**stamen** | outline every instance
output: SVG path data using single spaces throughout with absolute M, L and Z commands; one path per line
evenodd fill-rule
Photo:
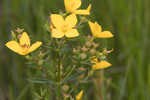
M 62 31 L 65 32 L 67 31 L 68 27 L 68 25 L 63 25 L 62 27 Z
M 25 49 L 30 47 L 31 46 L 25 44 L 20 46 L 23 48 L 25 48 Z

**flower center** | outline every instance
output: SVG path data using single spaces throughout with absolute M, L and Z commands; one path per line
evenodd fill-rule
M 24 53 L 27 52 L 30 46 L 25 44 L 20 46 L 22 47 L 22 49 Z
M 69 28 L 68 25 L 63 25 L 61 28 L 62 32 L 65 32 L 63 33 L 67 32 L 68 28 Z

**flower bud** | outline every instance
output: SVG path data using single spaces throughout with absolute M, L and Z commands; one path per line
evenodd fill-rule
M 107 48 L 104 48 L 103 52 L 104 54 L 108 54 L 114 51 L 113 47 L 111 50 L 107 50 Z
M 93 42 L 92 44 L 94 47 L 95 48 L 96 48 L 100 45 L 97 43 Z
M 99 56 L 103 56 L 103 52 L 102 54 L 100 51 Z
M 89 41 L 88 41 L 84 44 L 88 47 L 91 47 L 92 45 L 93 44 Z
M 63 85 L 62 90 L 63 88 L 63 91 L 67 92 L 69 90 L 69 86 L 67 85 Z
M 81 53 L 80 55 L 81 59 L 84 59 L 88 56 L 84 53 Z
M 91 49 L 90 52 L 93 56 L 96 52 L 96 49 Z
M 11 31 L 12 38 L 13 40 L 16 39 L 16 33 L 15 35 L 14 31 Z
M 89 51 L 87 50 L 89 49 L 84 46 L 80 49 L 84 52 Z
M 77 53 L 79 51 L 77 49 L 73 48 L 73 53 Z
M 17 28 L 16 32 L 21 33 L 22 33 L 24 29 Z

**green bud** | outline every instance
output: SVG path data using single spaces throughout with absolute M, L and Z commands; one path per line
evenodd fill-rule
M 81 59 L 84 59 L 88 56 L 84 53 L 81 53 L 80 55 Z
M 90 52 L 93 56 L 96 52 L 96 49 L 91 49 Z
M 63 88 L 63 91 L 67 92 L 69 90 L 69 86 L 67 85 L 63 85 L 62 90 Z
M 99 44 L 94 42 L 92 43 L 94 48 L 96 48 L 100 45 Z
M 74 48 L 73 49 L 73 53 L 78 53 L 78 50 Z
M 93 44 L 89 41 L 88 41 L 84 44 L 88 47 L 91 47 L 92 45 Z
M 13 30 L 12 32 L 11 30 L 12 40 L 16 40 L 16 35 Z
M 16 32 L 20 34 L 21 33 L 22 33 L 24 29 L 18 28 L 17 27 Z
M 89 49 L 84 46 L 80 49 L 84 52 L 89 51 L 87 50 Z

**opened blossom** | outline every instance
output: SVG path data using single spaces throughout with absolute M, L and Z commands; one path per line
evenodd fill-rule
M 99 61 L 98 58 L 94 57 L 91 61 L 92 64 L 93 62 L 92 69 L 95 70 L 102 69 L 110 67 L 112 64 L 111 64 L 105 60 L 103 60 Z
M 43 43 L 38 41 L 31 45 L 30 44 L 30 39 L 27 33 L 25 32 L 23 32 L 19 38 L 19 42 L 18 42 L 14 40 L 10 41 L 5 44 L 8 48 L 17 53 L 21 55 L 26 55 L 34 51 L 42 45 L 42 44 Z
M 61 38 L 65 36 L 68 38 L 71 38 L 79 36 L 79 32 L 78 31 L 75 27 L 77 23 L 77 19 L 75 14 L 72 14 L 68 16 L 65 18 L 61 15 L 57 14 L 52 14 L 50 17 L 50 19 L 52 23 L 50 26 L 50 29 L 52 33 L 52 37 L 55 38 Z
M 91 5 L 92 4 L 89 5 L 87 9 L 77 9 L 80 8 L 81 4 L 82 4 L 81 0 L 64 0 L 65 8 L 67 12 L 74 14 L 86 15 L 90 15 Z
M 88 23 L 89 25 L 93 36 L 97 38 L 112 38 L 114 35 L 109 31 L 102 31 L 102 29 L 101 24 L 100 26 L 97 22 L 93 22 L 89 21 Z

